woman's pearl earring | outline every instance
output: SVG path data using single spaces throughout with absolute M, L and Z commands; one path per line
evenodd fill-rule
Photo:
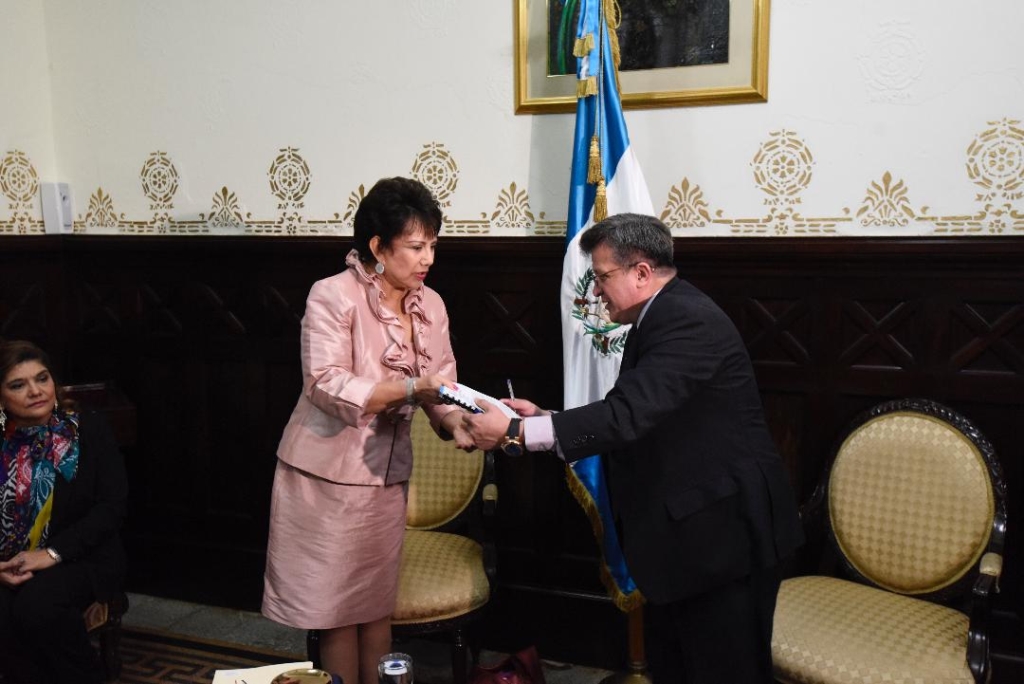
M 383 275 L 385 268 L 383 262 L 378 261 L 374 268 L 375 273 L 379 275 Z

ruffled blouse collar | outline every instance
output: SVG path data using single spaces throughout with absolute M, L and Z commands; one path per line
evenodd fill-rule
M 409 376 L 425 375 L 430 365 L 431 357 L 426 343 L 431 322 L 423 306 L 423 286 L 408 291 L 402 302 L 403 309 L 411 316 L 414 348 L 410 355 L 404 344 L 404 332 L 397 314 L 386 306 L 384 291 L 382 286 L 383 276 L 372 272 L 367 272 L 359 258 L 358 250 L 352 249 L 346 257 L 345 263 L 355 275 L 358 282 L 363 285 L 370 311 L 386 328 L 390 340 L 381 357 L 381 363 L 385 366 Z M 409 365 L 412 359 L 414 365 Z

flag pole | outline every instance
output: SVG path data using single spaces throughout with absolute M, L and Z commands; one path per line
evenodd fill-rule
M 647 667 L 644 644 L 643 607 L 639 605 L 627 613 L 628 623 L 628 639 L 629 655 L 628 670 L 610 675 L 602 680 L 600 684 L 652 684 L 652 680 L 646 674 Z

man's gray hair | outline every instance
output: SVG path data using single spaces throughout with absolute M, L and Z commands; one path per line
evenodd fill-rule
M 673 241 L 670 230 L 658 219 L 652 216 L 628 213 L 621 213 L 607 218 L 597 223 L 583 233 L 580 239 L 579 245 L 584 254 L 589 255 L 600 245 L 604 245 L 612 250 L 615 262 L 621 265 L 646 261 L 654 268 L 674 268 L 673 253 Z

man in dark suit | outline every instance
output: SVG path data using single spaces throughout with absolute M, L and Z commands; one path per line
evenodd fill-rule
M 604 301 L 611 321 L 633 325 L 626 342 L 618 379 L 602 401 L 552 414 L 525 400 L 504 400 L 524 418 L 510 420 L 494 409 L 464 418 L 479 447 L 509 452 L 554 450 L 568 462 L 599 453 L 603 455 L 617 532 L 630 573 L 646 599 L 645 618 L 648 663 L 655 684 L 747 684 L 772 682 L 770 643 L 774 608 L 780 580 L 778 564 L 803 542 L 793 491 L 766 425 L 752 366 L 740 335 L 726 314 L 708 296 L 675 275 L 672 234 L 660 221 L 647 215 L 621 214 L 598 223 L 581 236 L 580 248 L 593 259 L 594 293 Z

